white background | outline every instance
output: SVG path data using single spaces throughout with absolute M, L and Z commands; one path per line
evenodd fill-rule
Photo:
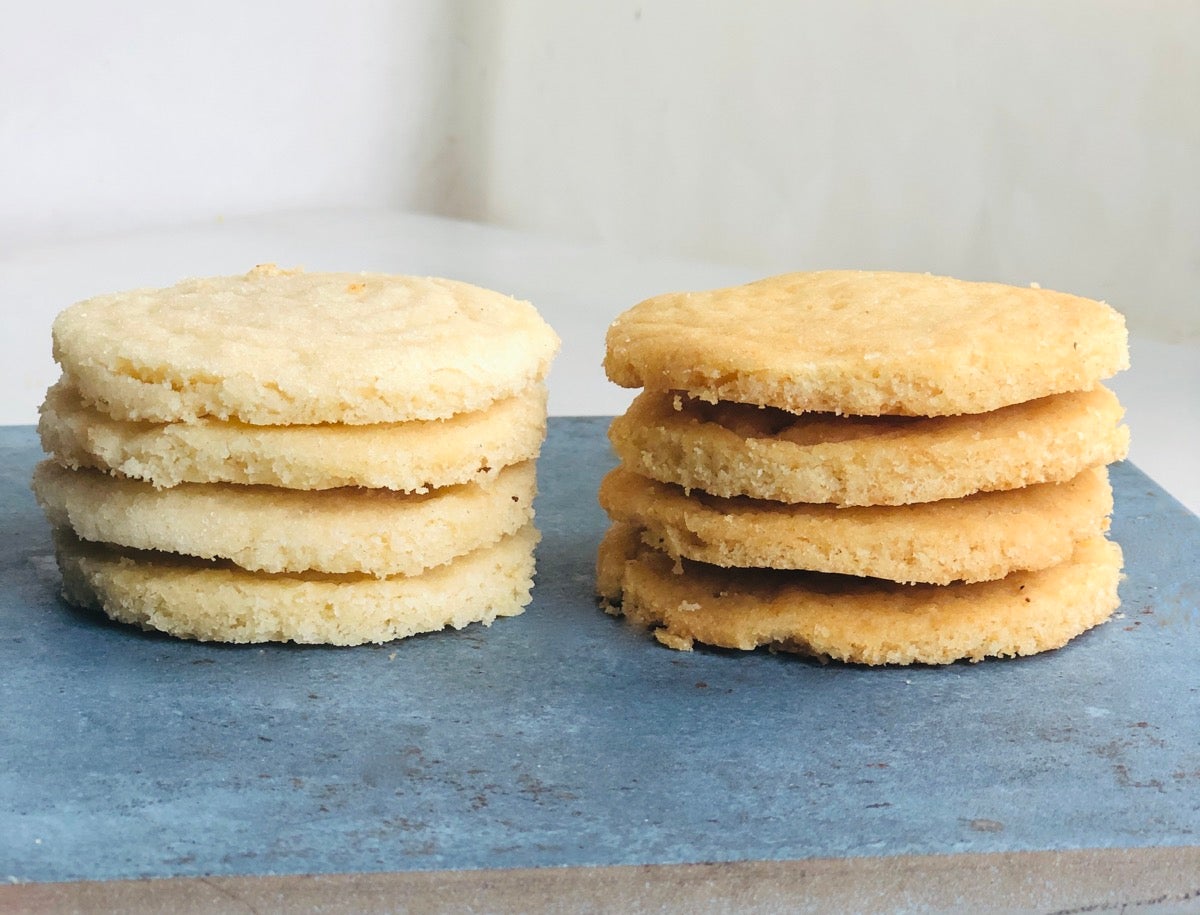
M 6 3 L 0 53 L 0 245 L 312 206 L 385 206 L 464 217 L 653 253 L 675 254 L 774 271 L 831 266 L 902 268 L 1052 286 L 1107 299 L 1126 312 L 1134 329 L 1200 339 L 1200 2 L 868 0 L 702 2 L 689 0 L 322 2 L 72 2 Z

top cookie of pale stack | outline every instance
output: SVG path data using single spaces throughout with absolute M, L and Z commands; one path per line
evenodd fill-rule
M 437 419 L 482 409 L 498 400 L 526 390 L 543 378 L 558 347 L 558 339 L 529 303 L 452 280 L 362 273 L 307 273 L 263 265 L 242 276 L 187 280 L 172 287 L 101 296 L 75 304 L 60 314 L 53 325 L 53 354 L 82 400 L 118 420 L 191 421 L 207 417 L 258 425 L 338 423 L 365 424 Z
M 1124 318 L 1107 304 L 1063 293 L 918 274 L 846 271 L 786 274 L 735 288 L 657 296 L 621 314 L 608 331 L 605 370 L 616 384 L 659 391 L 681 390 L 707 402 L 730 401 L 775 407 L 795 413 L 810 411 L 862 415 L 944 416 L 988 411 L 1058 393 L 1091 389 L 1103 379 L 1129 366 Z

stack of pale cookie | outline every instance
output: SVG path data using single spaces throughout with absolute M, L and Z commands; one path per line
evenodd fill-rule
M 457 281 L 372 274 L 308 273 L 262 266 L 243 276 L 185 281 L 168 289 L 144 290 L 86 300 L 60 313 L 53 327 L 54 354 L 64 373 L 43 404 L 38 432 L 52 459 L 37 466 L 33 487 L 53 527 L 66 600 L 101 610 L 114 619 L 186 638 L 233 642 L 366 643 L 518 614 L 529 601 L 534 565 L 535 463 L 546 429 L 545 378 L 559 339 L 529 304 Z
M 602 483 L 599 500 L 614 523 L 599 548 L 598 591 L 610 610 L 654 629 L 659 642 L 684 650 L 697 642 L 739 650 L 764 646 L 864 664 L 936 663 L 1030 654 L 1058 647 L 1108 617 L 1119 604 L 1120 548 L 1105 538 L 1113 501 L 1105 465 L 1125 456 L 1129 440 L 1118 399 L 1098 382 L 1129 365 L 1124 318 L 1104 303 L 1044 290 L 895 273 L 822 272 L 781 276 L 736 288 L 653 297 L 622 314 L 608 330 L 605 370 L 617 385 L 646 388 L 611 426 L 610 438 L 621 463 Z

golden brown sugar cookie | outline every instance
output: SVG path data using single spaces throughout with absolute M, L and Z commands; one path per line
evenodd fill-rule
M 309 273 L 264 265 L 242 276 L 190 279 L 166 289 L 145 289 L 97 297 L 75 304 L 58 315 L 52 330 L 54 355 L 85 401 L 117 419 L 168 422 L 210 417 L 260 425 L 335 423 L 361 424 L 436 419 L 481 410 L 542 380 L 558 347 L 559 339 L 529 303 L 454 280 L 363 273 Z
M 184 482 L 257 484 L 309 490 L 356 486 L 418 492 L 461 483 L 486 481 L 505 466 L 535 458 L 546 434 L 546 389 L 541 383 L 474 413 L 457 414 L 446 419 L 363 425 L 330 424 L 263 426 L 207 418 L 189 422 L 152 423 L 116 420 L 84 404 L 66 379 L 52 386 L 42 407 L 38 427 L 44 449 L 65 466 L 107 469 L 166 488 Z
M 357 488 L 311 491 L 231 484 L 186 484 L 159 490 L 144 482 L 109 476 L 93 470 L 69 470 L 47 460 L 36 468 L 32 486 L 52 526 L 72 529 L 81 539 L 140 549 L 178 553 L 207 559 L 224 558 L 247 570 L 276 572 L 312 570 L 333 573 L 362 573 L 379 576 L 416 574 L 493 543 L 531 521 L 537 481 L 533 462 L 510 466 L 485 484 L 463 484 L 421 495 Z
M 1125 458 L 1128 448 L 1129 428 L 1121 423 L 1123 410 L 1114 393 L 1099 385 L 1091 391 L 1059 394 L 981 414 L 929 418 L 836 416 L 821 413 L 799 414 L 726 402 L 709 404 L 677 395 L 643 391 L 611 425 L 609 436 L 617 454 L 631 469 L 658 480 L 723 496 L 745 495 L 760 499 L 844 505 L 896 505 L 956 498 L 980 491 L 1012 489 L 1036 483 L 1068 481 L 1085 469 Z
M 1046 568 L 1070 558 L 1077 541 L 1105 533 L 1112 508 L 1112 493 L 1105 468 L 1088 469 L 1072 480 L 914 505 L 841 508 L 828 505 L 788 504 L 743 498 L 719 498 L 653 481 L 620 467 L 607 474 L 599 490 L 599 502 L 612 519 L 642 529 L 643 540 L 673 557 L 682 557 L 724 567 L 799 569 L 900 581 L 945 584 L 957 581 L 975 582 L 1000 578 L 1014 571 Z
M 112 619 L 183 638 L 238 643 L 285 641 L 309 644 L 356 645 L 371 642 L 378 643 L 447 627 L 460 628 L 474 622 L 491 623 L 496 617 L 519 615 L 530 599 L 537 532 L 529 525 L 496 543 L 415 576 L 376 577 L 317 573 L 270 574 L 164 553 L 130 551 L 79 541 L 66 531 L 55 532 L 65 600 L 78 606 L 101 610 Z
M 761 646 L 860 664 L 943 664 L 955 661 L 1034 654 L 1063 646 L 1073 637 L 1104 621 L 1117 606 L 1122 553 L 1116 544 L 1099 537 L 1080 542 L 1070 560 L 1037 572 L 1017 572 L 997 581 L 948 585 L 909 585 L 808 572 L 723 569 L 682 559 L 682 574 L 677 574 L 675 560 L 644 545 L 636 527 L 615 524 L 601 544 L 598 565 L 598 589 L 614 610 L 635 623 L 653 628 L 657 640 L 670 647 L 689 651 L 695 643 L 748 651 Z
M 1125 319 L 1107 304 L 1049 290 L 964 281 L 925 274 L 841 271 L 779 275 L 742 286 L 709 291 L 663 295 L 644 301 L 619 316 L 608 329 L 605 367 L 610 379 L 620 385 L 658 391 L 681 390 L 708 402 L 729 401 L 777 407 L 794 413 L 813 412 L 931 416 L 980 413 L 1058 393 L 1088 389 L 1128 365 Z

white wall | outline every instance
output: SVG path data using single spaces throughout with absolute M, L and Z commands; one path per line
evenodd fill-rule
M 453 103 L 444 96 L 453 84 L 454 53 L 453 5 L 430 0 L 343 0 L 207 0 L 203 2 L 33 0 L 6 4 L 0 36 L 0 246 L 318 204 L 435 207 L 441 203 L 446 175 L 446 133 L 438 126 Z
M 478 134 L 484 142 L 485 195 L 471 215 L 503 223 L 761 267 L 766 272 L 834 266 L 906 269 L 1048 286 L 1109 299 L 1128 313 L 1135 328 L 1200 338 L 1200 2 L 948 0 L 697 3 L 685 0 L 580 4 L 523 0 L 506 4 L 500 28 L 472 37 L 476 53 L 494 79 Z
M 389 206 L 462 216 L 638 250 L 710 259 L 766 272 L 832 266 L 902 268 L 1052 286 L 1108 299 L 1127 313 L 1134 328 L 1174 339 L 1200 336 L 1200 4 L 1189 0 L 970 0 L 849 0 L 706 2 L 699 0 L 453 0 L 164 3 L 138 0 L 100 4 L 54 0 L 7 5 L 0 37 L 0 247 L 135 227 L 316 205 Z

